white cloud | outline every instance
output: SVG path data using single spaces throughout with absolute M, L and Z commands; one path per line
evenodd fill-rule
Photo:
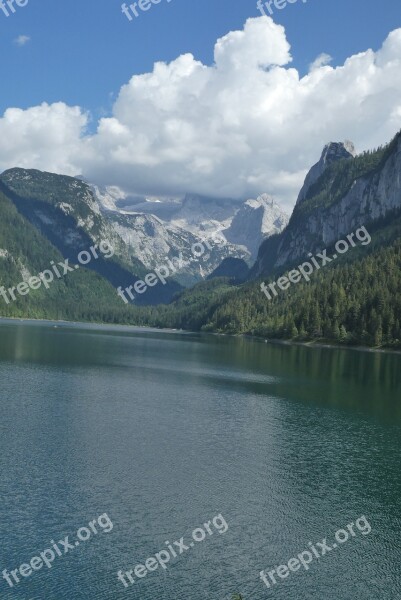
M 0 167 L 25 166 L 73 174 L 79 173 L 100 184 L 117 185 L 132 193 L 176 195 L 187 191 L 210 195 L 242 197 L 253 196 L 265 191 L 274 194 L 289 207 L 295 200 L 307 169 L 319 158 L 323 145 L 329 141 L 354 140 L 359 151 L 376 146 L 389 140 L 401 126 L 401 29 L 391 32 L 380 51 L 367 50 L 348 58 L 344 65 L 334 68 L 328 65 L 330 56 L 321 55 L 314 61 L 312 70 L 302 78 L 291 65 L 290 47 L 283 28 L 267 17 L 248 19 L 242 31 L 231 32 L 216 42 L 213 66 L 204 65 L 190 54 L 183 55 L 170 63 L 156 63 L 152 72 L 134 76 L 121 89 L 114 104 L 112 116 L 100 119 L 95 135 L 86 134 L 87 116 L 79 107 L 69 107 L 62 103 L 51 105 L 46 104 L 26 110 L 9 109 L 0 121 Z
M 19 35 L 18 37 L 14 39 L 14 43 L 19 46 L 23 46 L 28 43 L 31 39 L 30 36 L 24 35 Z
M 322 53 L 310 64 L 309 69 L 311 71 L 321 68 L 321 67 L 329 65 L 332 60 L 333 60 L 331 56 L 330 55 L 326 53 Z
M 4 168 L 9 168 L 15 166 L 42 169 L 72 175 L 81 172 L 80 161 L 79 157 L 82 153 L 82 142 L 79 138 L 85 129 L 88 118 L 79 107 L 69 107 L 60 102 L 50 105 L 46 103 L 26 110 L 14 108 L 7 109 L 0 121 L 0 165 Z

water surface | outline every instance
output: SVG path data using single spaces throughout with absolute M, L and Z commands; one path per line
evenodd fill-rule
M 138 599 L 143 600 L 225 600 L 238 590 L 245 600 L 275 599 L 280 600 L 401 600 L 400 470 L 401 396 L 401 356 L 345 350 L 272 345 L 244 339 L 135 329 L 13 321 L 0 324 L 0 466 L 0 570 L 13 570 L 50 546 L 49 541 L 63 539 L 105 512 L 114 524 L 112 532 L 99 534 L 12 588 L 0 577 L 1 599 L 80 600 Z M 230 527 L 224 535 L 216 533 L 172 562 L 166 572 L 159 569 L 126 590 L 116 578 L 117 571 L 131 569 L 165 547 L 165 541 L 177 540 L 221 512 Z M 259 578 L 259 572 L 283 564 L 313 542 L 333 539 L 335 532 L 364 514 L 373 528 L 369 535 L 359 534 L 312 565 L 307 573 L 302 569 L 268 590 Z

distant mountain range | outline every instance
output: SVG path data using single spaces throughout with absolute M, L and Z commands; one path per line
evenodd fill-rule
M 260 245 L 264 239 L 283 230 L 290 218 L 268 194 L 263 194 L 256 199 L 249 199 L 241 202 L 237 200 L 205 197 L 188 193 L 183 199 L 171 199 L 132 197 L 125 195 L 117 187 L 102 189 L 91 186 L 105 216 L 113 222 L 118 222 L 120 226 L 119 232 L 133 248 L 137 257 L 148 267 L 160 262 L 162 255 L 168 250 L 167 246 L 175 248 L 174 238 L 182 236 L 185 245 L 205 238 L 211 241 L 218 240 L 220 246 L 225 248 L 223 255 L 243 258 L 250 263 L 255 259 Z M 218 265 L 211 261 L 205 268 L 207 273 Z M 153 244 L 149 237 L 149 232 L 153 235 Z
M 169 301 L 176 292 L 208 277 L 228 257 L 243 259 L 250 265 L 254 261 L 260 243 L 270 235 L 282 231 L 289 218 L 270 197 L 262 196 L 258 199 L 241 202 L 228 199 L 222 200 L 189 195 L 182 199 L 167 200 L 128 197 L 116 188 L 104 190 L 75 178 L 32 170 L 15 168 L 5 171 L 0 177 L 0 188 L 22 216 L 64 256 L 72 259 L 91 242 L 98 243 L 103 239 L 109 239 L 116 251 L 112 262 L 98 261 L 87 267 L 96 271 L 115 287 L 133 284 L 147 273 L 181 255 L 186 265 L 171 277 L 166 285 L 150 289 L 145 298 L 138 296 L 135 302 L 153 304 Z M 195 261 L 190 249 L 204 240 L 209 241 L 209 249 L 203 258 Z M 25 257 L 21 254 L 19 262 L 29 264 L 29 255 Z
M 188 195 L 182 199 L 130 197 L 116 188 L 101 189 L 79 179 L 24 169 L 11 169 L 0 175 L 0 281 L 6 288 L 46 268 L 49 261 L 59 256 L 74 260 L 81 250 L 108 238 L 116 251 L 111 259 L 93 261 L 84 269 L 55 284 L 51 291 L 39 290 L 1 309 L 2 315 L 52 317 L 97 320 L 236 333 L 246 333 L 290 339 L 322 339 L 369 345 L 396 345 L 400 343 L 401 298 L 401 136 L 400 132 L 387 146 L 357 156 L 351 142 L 333 142 L 326 145 L 319 160 L 308 173 L 290 219 L 268 194 L 242 201 Z M 369 247 L 357 248 L 317 274 L 313 282 L 303 283 L 269 303 L 260 290 L 260 281 L 278 277 L 311 255 L 333 246 L 336 241 L 362 226 L 368 228 L 373 240 Z M 139 306 L 125 306 L 117 296 L 116 287 L 131 285 L 161 265 L 180 254 L 188 264 L 164 284 L 153 287 L 133 301 Z M 191 247 L 207 240 L 209 249 L 200 260 L 191 260 Z

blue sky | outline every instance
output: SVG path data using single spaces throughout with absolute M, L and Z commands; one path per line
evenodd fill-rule
M 29 0 L 26 7 L 17 8 L 16 13 L 7 18 L 0 12 L 0 47 L 2 59 L 2 79 L 0 99 L 0 112 L 11 106 L 26 108 L 44 101 L 51 102 L 61 100 L 71 105 L 78 105 L 91 110 L 95 117 L 111 108 L 111 97 L 132 75 L 150 71 L 156 60 L 170 61 L 187 51 L 207 65 L 213 62 L 213 49 L 216 39 L 233 30 L 241 28 L 248 17 L 259 16 L 255 0 L 173 0 L 169 3 L 165 0 L 132 22 L 121 14 L 121 0 Z M 325 52 L 333 57 L 333 64 L 341 64 L 346 57 L 371 47 L 377 50 L 390 30 L 401 26 L 401 2 L 396 0 L 310 0 L 306 3 L 299 1 L 281 10 L 275 10 L 274 20 L 284 25 L 292 48 L 294 64 L 302 74 L 306 71 L 309 63 L 320 53 Z M 30 42 L 20 48 L 12 41 L 20 35 L 31 36 Z
M 0 170 L 17 166 L 81 176 L 102 186 L 117 186 L 123 193 L 175 197 L 190 193 L 223 197 L 250 198 L 266 192 L 291 209 L 308 169 L 317 161 L 326 142 L 352 140 L 358 153 L 388 142 L 401 128 L 401 0 L 293 0 L 282 10 L 274 8 L 274 20 L 260 14 L 253 0 L 162 0 L 130 22 L 121 10 L 121 0 L 19 0 L 28 2 L 7 17 L 0 11 L 1 90 L 0 97 Z

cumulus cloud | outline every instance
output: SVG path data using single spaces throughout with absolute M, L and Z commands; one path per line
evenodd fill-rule
M 7 109 L 0 121 L 0 164 L 5 168 L 15 167 L 34 168 L 72 175 L 81 172 L 80 157 L 82 153 L 82 143 L 81 136 L 84 132 L 89 117 L 78 107 L 69 107 L 61 102 L 50 105 L 46 103 L 25 110 L 14 108 Z
M 242 31 L 231 32 L 216 42 L 213 66 L 204 65 L 191 54 L 182 55 L 170 63 L 156 62 L 152 72 L 135 76 L 119 91 L 111 116 L 99 120 L 95 134 L 86 134 L 88 116 L 81 109 L 60 103 L 52 105 L 45 104 L 26 110 L 9 109 L 0 121 L 0 167 L 23 166 L 83 175 L 98 184 L 119 186 L 129 193 L 156 195 L 177 195 L 191 192 L 214 196 L 249 197 L 266 191 L 273 194 L 289 208 L 294 203 L 307 169 L 319 158 L 323 145 L 329 141 L 354 140 L 359 151 L 376 146 L 389 140 L 401 126 L 401 28 L 392 32 L 377 53 L 370 49 L 348 58 L 344 65 L 335 68 L 329 65 L 329 56 L 323 53 L 314 61 L 308 74 L 302 77 L 291 65 L 292 59 L 284 28 L 267 17 L 248 19 Z
M 23 46 L 28 43 L 31 39 L 30 36 L 24 35 L 19 35 L 18 37 L 14 39 L 14 43 L 19 46 Z

